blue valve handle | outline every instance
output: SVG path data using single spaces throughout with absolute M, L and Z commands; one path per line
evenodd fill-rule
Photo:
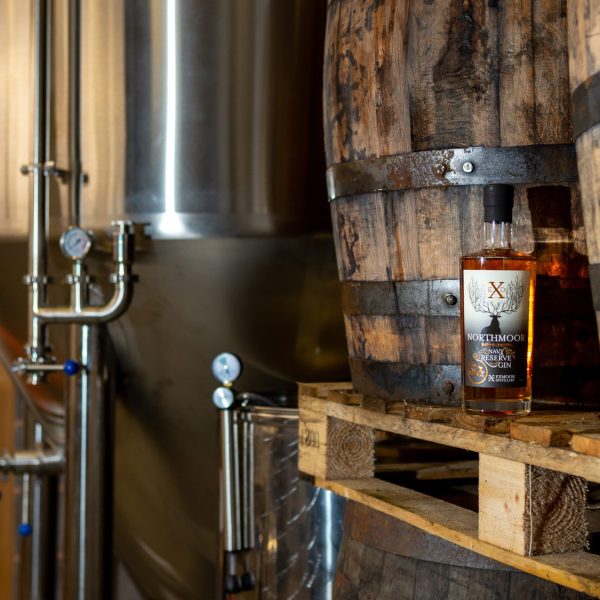
M 32 526 L 28 523 L 21 523 L 18 527 L 18 534 L 22 537 L 29 537 L 32 533 Z
M 68 376 L 73 376 L 77 374 L 80 370 L 80 366 L 78 362 L 70 359 L 64 362 L 63 369 L 64 373 Z

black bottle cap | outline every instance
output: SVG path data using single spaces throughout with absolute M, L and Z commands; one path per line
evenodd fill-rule
M 489 184 L 484 187 L 484 222 L 503 222 L 512 223 L 512 213 L 514 193 L 514 186 L 506 184 Z

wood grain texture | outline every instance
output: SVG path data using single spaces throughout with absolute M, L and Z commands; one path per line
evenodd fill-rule
M 576 143 L 578 163 L 578 168 L 583 200 L 583 209 L 590 263 L 595 264 L 600 263 L 600 165 L 597 164 L 600 146 L 600 124 L 580 135 Z
M 425 406 L 413 405 L 406 408 L 406 415 L 408 418 L 420 420 L 428 422 L 450 422 L 456 413 L 458 411 L 454 408 L 433 406 Z
M 553 447 L 547 448 L 539 445 L 512 439 L 508 437 L 464 429 L 442 423 L 430 423 L 407 418 L 402 415 L 380 413 L 300 394 L 299 399 L 301 410 L 307 409 L 318 414 L 332 417 L 352 423 L 428 441 L 533 465 L 578 476 L 600 484 L 600 458 L 576 453 L 569 449 Z
M 515 420 L 510 425 L 510 433 L 512 438 L 535 443 L 545 446 L 568 446 L 573 435 L 577 433 L 590 432 L 588 433 L 600 432 L 600 419 L 598 413 L 592 414 L 587 413 L 580 415 L 563 416 L 561 420 L 535 415 L 526 420 Z
M 482 415 L 471 413 L 467 413 L 461 410 L 454 413 L 452 417 L 452 424 L 458 427 L 475 431 L 499 434 L 500 433 L 508 433 L 510 430 L 510 424 L 514 417 L 499 417 L 488 415 Z
M 571 448 L 577 452 L 588 455 L 600 457 L 600 433 L 579 433 L 573 435 L 570 442 Z
M 408 118 L 409 99 L 406 79 L 403 75 L 406 49 L 408 2 L 373 3 L 369 0 L 357 0 L 350 2 L 330 2 L 328 10 L 328 27 L 326 40 L 324 109 L 326 122 L 333 135 L 328 138 L 329 156 L 335 157 L 332 163 L 394 153 L 398 151 L 410 151 L 410 130 Z M 361 81 L 371 81 L 373 85 L 359 85 Z
M 570 86 L 572 91 L 586 81 L 591 75 L 600 71 L 600 10 L 595 0 L 568 0 L 569 59 Z
M 470 460 L 468 461 L 459 461 L 449 462 L 444 465 L 428 466 L 424 466 L 416 471 L 416 478 L 419 480 L 444 480 L 470 478 L 478 478 L 479 464 L 477 460 Z
M 353 480 L 327 481 L 318 478 L 315 483 L 319 487 L 330 490 L 350 500 L 357 502 L 414 526 L 428 533 L 530 574 L 588 594 L 593 597 L 600 598 L 600 557 L 584 552 L 578 552 L 532 557 L 521 556 L 479 539 L 477 535 L 478 517 L 475 513 L 414 491 L 379 480 Z M 358 570 L 360 562 L 360 557 L 355 563 Z
M 569 39 L 569 64 L 571 92 L 583 85 L 592 77 L 600 72 L 600 5 L 594 0 L 568 0 Z M 590 263 L 596 265 L 600 264 L 600 125 L 594 125 L 580 135 L 576 141 L 578 167 L 583 205 L 583 211 Z M 600 312 L 597 313 L 598 333 L 600 337 Z M 600 305 L 600 298 L 596 298 L 596 306 Z M 600 282 L 596 282 L 597 289 L 600 289 Z
M 568 91 L 566 0 L 551 0 L 492 2 L 441 0 L 435 2 L 386 0 L 374 3 L 367 0 L 338 0 L 329 3 L 325 64 L 324 116 L 328 164 L 411 151 L 474 145 L 518 145 L 536 143 L 561 143 L 570 141 L 570 107 Z
M 466 600 L 474 598 L 481 600 L 490 600 L 500 597 L 507 597 L 510 578 L 508 573 L 485 569 L 462 567 L 398 556 L 392 553 L 387 553 L 344 536 L 338 559 L 334 587 L 334 597 L 346 600 L 365 598 L 374 598 L 381 600 Z
M 332 479 L 346 477 L 365 477 L 372 476 L 374 472 L 374 434 L 371 428 L 350 423 L 322 415 L 313 411 L 304 409 L 300 411 L 299 434 L 299 445 L 298 466 L 300 471 L 309 475 Z
M 429 316 L 383 316 L 347 315 L 344 317 L 349 347 L 349 356 L 366 359 L 393 362 L 405 362 L 411 364 L 455 364 L 461 359 L 456 354 L 456 348 L 460 346 L 460 338 L 456 325 L 457 317 Z
M 586 501 L 586 484 L 582 479 L 528 465 L 523 463 L 480 454 L 479 493 L 479 538 L 523 556 L 561 552 L 571 552 L 585 549 L 587 544 Z
M 568 75 L 566 0 L 548 0 L 489 2 L 470 0 L 381 0 L 333 0 L 329 2 L 324 77 L 324 115 L 327 165 L 399 153 L 476 145 L 500 146 L 571 143 L 572 135 Z M 587 254 L 581 203 L 576 186 L 517 186 L 514 213 L 514 247 L 537 255 L 539 275 L 557 286 L 549 300 L 540 294 L 539 315 L 536 311 L 533 385 L 535 393 L 568 402 L 595 400 L 600 391 L 600 353 L 587 271 Z M 337 199 L 330 205 L 341 281 L 412 281 L 458 278 L 459 257 L 481 248 L 482 192 L 480 185 L 463 187 L 385 192 Z M 397 365 L 460 364 L 459 319 L 450 315 L 445 322 L 412 319 L 399 304 L 395 313 L 380 319 L 357 314 L 345 315 L 350 356 Z M 353 380 L 359 391 L 386 390 L 370 383 L 354 361 L 351 367 Z M 575 316 L 566 309 L 579 285 L 587 310 Z M 442 391 L 434 388 L 404 399 L 433 401 Z M 584 370 L 572 370 L 575 365 L 585 365 Z M 568 382 L 582 382 L 572 389 Z M 457 395 L 445 399 L 451 405 Z
M 480 454 L 479 492 L 479 539 L 486 541 L 520 555 L 531 555 L 525 549 L 526 544 L 525 531 L 525 512 L 527 508 L 526 479 L 527 465 L 523 463 Z

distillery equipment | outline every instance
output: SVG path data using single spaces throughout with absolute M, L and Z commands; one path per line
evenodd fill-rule
M 101 2 L 90 0 L 1 0 L 0 25 L 6 43 L 0 53 L 2 80 L 12 91 L 2 105 L 0 202 L 5 215 L 0 225 L 0 320 L 4 365 L 16 367 L 10 377 L 27 410 L 20 448 L 0 460 L 3 469 L 26 473 L 21 488 L 31 530 L 21 543 L 23 568 L 35 567 L 24 579 L 38 584 L 38 597 L 51 598 L 54 589 L 69 590 L 68 598 L 84 597 L 101 572 L 110 573 L 113 548 L 118 569 L 139 596 L 155 599 L 213 597 L 219 585 L 219 476 L 218 415 L 209 401 L 214 387 L 209 364 L 224 346 L 245 359 L 239 389 L 290 391 L 297 380 L 345 378 L 346 362 L 333 251 L 324 190 L 320 122 L 321 55 L 325 2 L 308 0 Z M 40 516 L 55 508 L 66 520 L 59 536 Z M 64 563 L 46 560 L 58 544 L 65 548 Z M 93 547 L 82 537 L 83 530 L 104 541 Z M 91 497 L 81 505 L 83 473 Z M 59 495 L 57 476 L 67 483 Z M 125 593 L 116 577 L 117 596 Z

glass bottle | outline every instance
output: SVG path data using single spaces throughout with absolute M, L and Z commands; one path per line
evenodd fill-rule
M 511 246 L 512 214 L 514 187 L 503 184 L 493 184 L 484 187 L 484 228 L 485 246 L 483 250 L 461 258 L 461 331 L 462 353 L 463 409 L 469 412 L 503 415 L 528 414 L 531 408 L 531 377 L 533 338 L 533 323 L 536 264 L 535 257 L 513 250 Z

